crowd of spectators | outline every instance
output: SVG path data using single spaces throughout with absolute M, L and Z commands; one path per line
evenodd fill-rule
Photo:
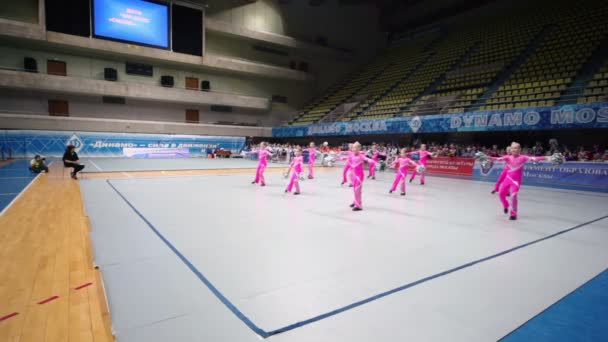
M 558 152 L 563 154 L 567 161 L 585 161 L 608 162 L 608 149 L 600 145 L 571 147 L 559 144 L 557 140 L 551 139 L 547 143 L 537 142 L 533 145 L 522 144 L 522 153 L 527 155 L 540 156 L 547 156 Z M 483 146 L 479 144 L 442 144 L 434 142 L 427 142 L 427 149 L 431 152 L 444 157 L 474 157 L 476 152 L 481 151 L 490 156 L 496 157 L 501 156 L 506 154 L 506 146 L 493 145 L 491 146 Z M 288 161 L 297 145 L 293 144 L 269 144 L 269 148 L 276 154 L 273 158 L 276 161 Z M 413 151 L 417 150 L 422 142 L 416 142 L 409 146 L 397 146 L 378 142 L 379 148 L 382 152 L 388 156 L 393 156 L 397 155 L 400 148 L 405 148 L 409 151 Z M 339 146 L 331 146 L 325 147 L 321 145 L 318 146 L 319 151 L 323 153 L 338 152 L 348 149 L 346 143 Z M 363 145 L 363 151 L 367 151 L 371 149 L 371 145 Z

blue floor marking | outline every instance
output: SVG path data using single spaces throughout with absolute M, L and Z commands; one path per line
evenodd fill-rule
M 353 303 L 317 316 L 274 330 L 266 331 L 260 328 L 248 318 L 231 303 L 180 251 L 168 241 L 152 223 L 144 217 L 110 181 L 111 180 L 105 179 L 108 184 L 126 203 L 153 231 L 184 263 L 212 292 L 225 305 L 242 321 L 252 330 L 261 337 L 266 338 L 302 327 L 307 325 L 341 313 L 382 298 L 446 275 L 513 252 L 518 250 L 558 236 L 608 218 L 608 214 L 603 216 L 557 232 L 552 234 L 506 250 L 450 269 L 415 281 Z
M 221 302 L 225 305 L 244 323 L 257 334 L 265 338 L 269 336 L 265 331 L 257 326 L 241 312 L 218 290 L 176 247 L 171 244 L 150 221 L 133 206 L 121 192 L 116 189 L 109 179 L 105 180 L 109 185 L 127 204 L 154 232 L 183 262 L 212 292 Z
M 541 312 L 501 339 L 500 342 L 540 341 L 562 342 L 589 341 L 608 341 L 608 290 L 608 269 L 607 269 Z
M 16 197 L 36 178 L 37 174 L 33 174 L 29 169 L 30 162 L 27 160 L 16 160 L 14 161 L 0 166 L 0 213 L 11 204 Z

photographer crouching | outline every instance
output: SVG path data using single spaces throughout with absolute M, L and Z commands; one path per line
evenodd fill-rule
M 64 164 L 64 167 L 69 168 L 74 168 L 70 175 L 73 179 L 77 179 L 77 173 L 82 170 L 86 166 L 80 164 L 78 155 L 75 150 L 75 145 L 68 145 L 66 149 L 62 159 Z
M 29 170 L 32 172 L 37 174 L 43 172 L 43 171 L 47 173 L 49 172 L 49 169 L 45 162 L 47 160 L 39 155 L 36 155 L 30 162 Z

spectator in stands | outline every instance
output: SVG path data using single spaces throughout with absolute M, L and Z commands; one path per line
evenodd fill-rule
M 463 150 L 460 154 L 461 157 L 466 157 L 473 158 L 476 152 L 473 146 L 467 146 L 464 151 Z
M 448 157 L 456 157 L 457 155 L 458 151 L 455 145 L 454 144 L 450 144 L 448 151 Z
M 564 149 L 564 156 L 566 161 L 575 161 L 577 160 L 576 155 L 574 155 L 566 146 Z
M 577 159 L 580 161 L 585 161 L 590 160 L 588 151 L 585 151 L 584 147 L 583 146 L 579 146 L 578 152 L 577 155 Z
M 593 160 L 602 160 L 605 154 L 605 149 L 596 144 L 597 145 L 594 145 L 592 150 L 593 152 Z
M 550 155 L 560 152 L 559 147 L 559 145 L 557 139 L 550 139 L 549 142 L 550 147 L 549 152 Z
M 491 150 L 487 153 L 490 157 L 500 157 L 501 153 L 501 151 L 499 150 L 497 145 L 493 145 Z
M 30 162 L 29 170 L 35 173 L 40 173 L 43 171 L 47 173 L 49 172 L 49 169 L 45 162 L 46 159 L 41 157 L 40 155 L 36 155 Z
M 62 159 L 64 164 L 64 167 L 69 168 L 73 168 L 73 171 L 71 172 L 71 176 L 73 179 L 77 179 L 77 173 L 84 169 L 86 167 L 79 163 L 79 158 L 75 150 L 75 145 L 68 145 L 66 149 Z
M 544 152 L 541 141 L 540 143 L 538 140 L 535 145 L 532 149 L 533 154 L 536 156 L 541 156 L 545 153 Z

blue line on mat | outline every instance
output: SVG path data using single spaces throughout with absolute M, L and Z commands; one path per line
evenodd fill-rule
M 506 250 L 453 268 L 418 280 L 364 299 L 331 311 L 272 331 L 265 331 L 257 326 L 241 312 L 222 294 L 215 287 L 211 282 L 204 277 L 202 273 L 165 238 L 126 198 L 122 193 L 116 189 L 109 179 L 105 180 L 110 186 L 177 256 L 181 259 L 192 272 L 196 274 L 199 278 L 214 294 L 219 299 L 240 319 L 252 330 L 260 336 L 264 338 L 290 331 L 341 313 L 382 298 L 446 275 L 504 255 L 511 253 L 515 251 L 538 243 L 608 218 L 608 215 L 603 216 L 557 232 L 552 234 Z
M 594 341 L 607 340 L 608 327 L 606 323 L 608 308 L 608 295 L 605 290 L 608 280 L 608 268 L 600 273 L 562 298 L 503 337 L 498 342 L 535 341 L 569 342 L 578 341 Z
M 270 336 L 298 328 L 357 307 L 370 302 L 423 283 L 475 265 L 507 254 L 557 236 L 568 232 L 588 225 L 601 220 L 608 218 L 608 215 L 589 221 L 544 237 L 512 248 L 496 254 L 473 261 L 440 273 L 423 278 L 413 282 L 379 294 L 326 313 L 279 329 L 268 332 Z
M 252 330 L 259 335 L 265 338 L 269 336 L 265 331 L 257 326 L 231 303 L 187 258 L 161 234 L 159 230 L 142 214 L 137 210 L 119 190 L 115 188 L 108 178 L 106 181 L 109 185 L 127 204 L 154 232 L 183 262 L 212 292 L 214 295 L 244 323 Z

